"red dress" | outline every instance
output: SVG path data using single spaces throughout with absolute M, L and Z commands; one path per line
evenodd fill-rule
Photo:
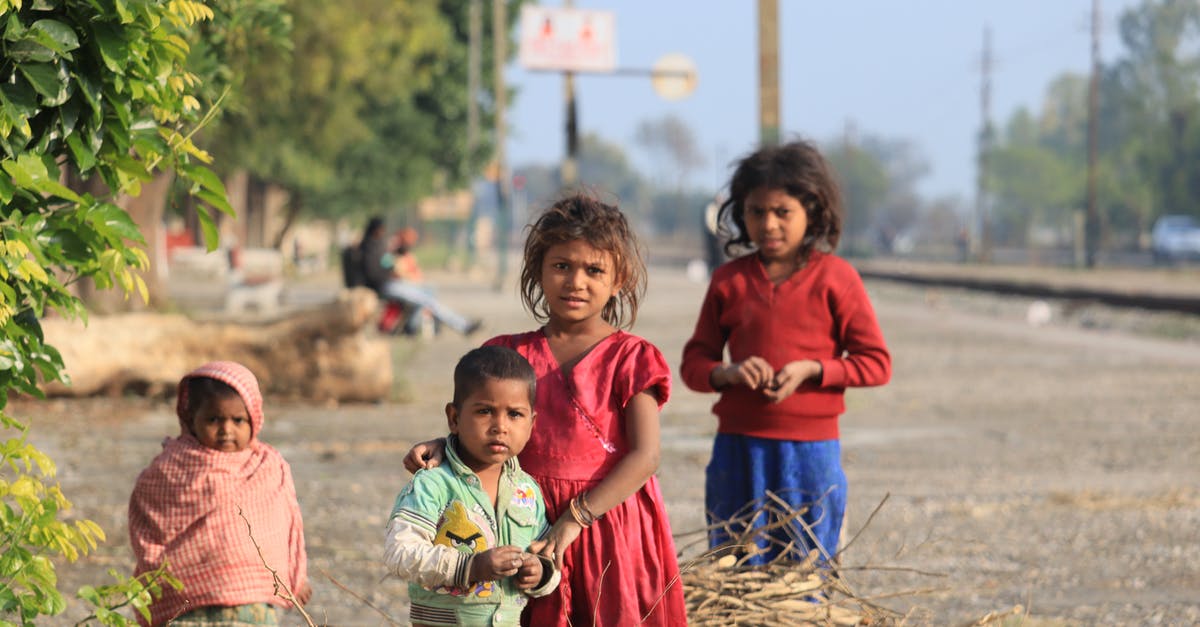
M 575 364 L 568 377 L 560 367 L 542 330 L 493 338 L 486 344 L 510 347 L 526 357 L 538 375 L 535 427 L 519 459 L 523 469 L 537 480 L 543 493 L 551 523 L 559 518 L 575 495 L 596 486 L 628 450 L 623 408 L 637 394 L 646 390 L 656 396 L 660 409 L 669 396 L 671 372 L 660 351 L 645 339 L 619 331 L 602 340 Z M 565 552 L 562 585 L 551 595 L 531 600 L 522 622 L 539 627 L 553 625 L 566 626 L 687 625 L 686 612 L 673 538 L 656 477 L 652 476 L 642 488 L 604 515 L 571 544 Z

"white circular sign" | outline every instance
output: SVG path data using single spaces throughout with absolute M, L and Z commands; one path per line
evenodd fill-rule
M 688 57 L 680 53 L 670 53 L 660 58 L 653 66 L 651 80 L 653 88 L 663 98 L 667 100 L 678 100 L 689 96 L 694 90 L 698 81 L 695 65 Z

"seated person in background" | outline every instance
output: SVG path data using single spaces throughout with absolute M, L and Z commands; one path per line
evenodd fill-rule
M 481 327 L 481 321 L 468 319 L 438 301 L 430 287 L 424 285 L 422 272 L 416 259 L 411 251 L 418 238 L 416 230 L 408 226 L 397 234 L 397 243 L 392 252 L 384 256 L 381 264 L 390 269 L 390 276 L 383 286 L 380 294 L 386 299 L 399 302 L 405 305 L 406 313 L 404 332 L 414 335 L 418 333 L 422 316 L 428 312 L 438 324 L 447 326 L 465 335 L 473 334 Z

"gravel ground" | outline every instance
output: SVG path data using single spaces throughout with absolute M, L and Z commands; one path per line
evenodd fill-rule
M 907 624 L 962 624 L 1021 605 L 1034 625 L 1200 624 L 1200 437 L 1194 423 L 1200 402 L 1200 319 L 1049 302 L 1050 320 L 1036 327 L 1028 322 L 1031 301 L 884 283 L 868 283 L 894 358 L 894 381 L 884 388 L 850 391 L 842 431 L 851 492 L 846 578 L 858 594 L 908 615 Z M 445 335 L 422 341 L 394 339 L 397 381 L 393 402 L 323 408 L 268 398 L 265 435 L 292 463 L 305 519 L 314 594 L 310 609 L 319 624 L 368 626 L 407 622 L 405 583 L 384 577 L 379 558 L 385 516 L 408 477 L 399 460 L 414 441 L 442 434 L 452 364 L 478 340 Z M 63 489 L 76 505 L 71 515 L 95 520 L 108 532 L 108 541 L 89 557 L 59 567 L 62 590 L 104 582 L 107 568 L 126 574 L 133 564 L 126 537 L 125 508 L 134 477 L 177 427 L 168 401 L 139 399 L 15 402 L 9 412 L 33 423 L 33 441 L 57 461 Z M 664 414 L 663 462 L 659 472 L 673 526 L 680 535 L 702 527 L 703 469 L 715 424 L 708 411 L 715 397 L 689 392 L 678 383 Z M 635 331 L 657 343 L 676 364 L 705 288 L 687 281 L 678 269 L 658 268 Z M 533 328 L 510 289 L 500 293 L 472 288 L 465 280 L 443 277 L 439 294 L 462 312 L 487 318 L 484 335 Z M 45 624 L 74 624 L 84 613 L 74 602 L 61 619 Z M 699 550 L 685 547 L 685 562 Z M 302 624 L 294 613 L 284 624 Z

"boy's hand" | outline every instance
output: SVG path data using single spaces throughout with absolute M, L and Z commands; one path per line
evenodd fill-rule
M 439 466 L 444 457 L 445 439 L 437 439 L 418 443 L 408 452 L 403 461 L 405 467 L 410 473 L 414 473 L 421 469 L 427 469 Z
M 531 553 L 522 553 L 523 563 L 518 569 L 513 581 L 519 590 L 528 590 L 534 588 L 541 581 L 543 573 L 541 560 L 535 555 Z
M 470 582 L 489 581 L 494 581 L 515 575 L 525 562 L 522 556 L 524 552 L 518 546 L 506 545 L 491 549 L 475 555 L 471 563 L 471 571 L 469 576 Z

